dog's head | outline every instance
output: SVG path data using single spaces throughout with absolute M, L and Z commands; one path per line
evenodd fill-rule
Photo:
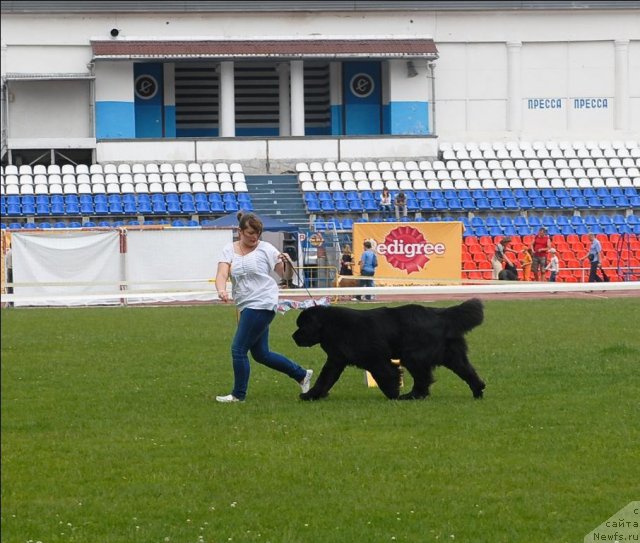
M 325 311 L 326 307 L 322 306 L 315 306 L 303 310 L 298 317 L 296 322 L 298 329 L 291 335 L 297 345 L 301 347 L 309 347 L 318 344 L 322 338 L 322 333 Z

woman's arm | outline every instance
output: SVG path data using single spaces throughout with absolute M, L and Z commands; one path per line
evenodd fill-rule
M 226 289 L 226 284 L 229 277 L 230 269 L 230 264 L 226 262 L 219 262 L 218 265 L 215 283 L 218 296 L 223 302 L 228 302 L 230 298 Z

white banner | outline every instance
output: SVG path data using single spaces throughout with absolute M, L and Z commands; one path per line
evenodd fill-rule
M 120 237 L 117 231 L 98 232 L 94 231 L 77 232 L 69 231 L 60 231 L 43 234 L 18 232 L 12 235 L 13 282 L 25 286 L 14 286 L 15 306 L 30 305 L 55 306 L 119 304 L 119 300 L 112 297 L 120 291 L 118 283 L 121 279 L 120 250 Z M 107 299 L 93 298 L 89 300 L 59 300 L 60 296 L 94 295 L 99 293 L 110 295 Z M 19 300 L 21 296 L 37 297 L 38 301 L 23 303 Z

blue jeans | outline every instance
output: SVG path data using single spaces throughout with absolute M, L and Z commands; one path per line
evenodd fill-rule
M 370 279 L 361 279 L 360 282 L 360 286 L 363 287 L 375 287 L 375 283 L 374 280 Z M 369 272 L 361 271 L 361 275 L 364 276 L 369 276 L 373 277 L 375 273 Z M 374 297 L 367 295 L 363 295 L 364 300 L 372 300 L 373 298 Z M 362 299 L 362 297 L 360 296 L 356 296 L 357 299 Z
M 232 393 L 237 399 L 244 400 L 246 396 L 250 372 L 250 365 L 248 354 L 250 352 L 255 361 L 287 375 L 298 382 L 302 381 L 306 375 L 306 370 L 283 356 L 270 351 L 268 342 L 269 332 L 269 326 L 275 316 L 275 312 L 267 310 L 257 310 L 246 308 L 240 314 L 238 325 L 232 344 L 231 350 L 234 373 L 234 387 Z

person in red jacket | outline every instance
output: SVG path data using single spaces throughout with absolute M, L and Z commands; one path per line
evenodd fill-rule
M 532 270 L 535 282 L 544 280 L 545 269 L 547 264 L 547 256 L 548 252 L 551 247 L 551 242 L 549 237 L 545 228 L 541 227 L 532 242 L 531 249 L 533 254 L 532 263 Z

